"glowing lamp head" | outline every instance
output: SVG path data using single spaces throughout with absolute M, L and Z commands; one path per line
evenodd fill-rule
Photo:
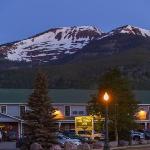
M 103 97 L 104 100 L 107 101 L 109 100 L 109 96 L 107 92 L 106 91 Z

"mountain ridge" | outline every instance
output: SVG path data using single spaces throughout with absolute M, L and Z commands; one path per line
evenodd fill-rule
M 96 88 L 99 81 L 100 76 L 108 70 L 112 68 L 116 68 L 120 69 L 122 73 L 130 79 L 133 88 L 138 89 L 150 89 L 150 43 L 149 30 L 147 30 L 127 25 L 128 26 L 123 26 L 106 33 L 100 30 L 100 32 L 93 27 L 89 28 L 89 26 L 85 28 L 85 26 L 80 27 L 69 27 L 69 30 L 63 30 L 64 35 L 60 36 L 60 28 L 52 29 L 51 36 L 50 41 L 44 41 L 49 40 L 48 36 L 41 38 L 41 34 L 36 35 L 32 43 L 32 39 L 28 39 L 32 45 L 26 45 L 26 41 L 20 41 L 19 46 L 23 48 L 17 50 L 20 54 L 12 52 L 16 52 L 16 47 L 15 43 L 9 43 L 0 47 L 0 87 L 5 88 L 31 88 L 32 84 L 37 68 L 41 67 L 48 72 L 49 79 L 49 88 Z M 18 55 L 19 58 L 23 56 L 20 52 L 25 50 L 29 51 L 29 55 L 32 61 L 27 61 L 21 60 L 17 61 L 6 59 L 8 50 L 11 57 L 11 51 L 13 56 Z M 52 53 L 56 54 L 58 59 L 51 61 Z M 47 43 L 41 43 L 42 40 L 45 40 L 42 42 L 49 42 Z M 40 39 L 39 42 L 36 38 Z M 44 54 L 44 55 L 39 57 L 38 56 Z M 44 50 L 40 49 L 44 47 Z M 24 43 L 26 46 L 25 48 Z
M 150 38 L 150 30 L 148 30 L 136 27 L 129 25 L 124 25 L 126 26 L 119 27 L 109 32 L 103 32 L 102 30 L 92 26 L 80 26 L 68 27 L 52 28 L 46 31 L 32 36 L 23 40 L 21 40 L 13 42 L 0 45 L 0 53 L 2 58 L 12 61 L 24 61 L 29 62 L 36 61 L 34 62 L 42 61 L 43 63 L 52 62 L 58 61 L 63 59 L 63 57 L 74 54 L 79 51 L 85 46 L 94 40 L 100 40 L 109 36 L 112 36 L 116 34 L 128 34 L 138 36 L 142 36 L 146 38 Z

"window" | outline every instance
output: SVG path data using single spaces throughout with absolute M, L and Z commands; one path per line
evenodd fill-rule
M 20 116 L 23 116 L 26 111 L 26 110 L 25 106 L 21 105 L 23 106 L 20 106 Z
M 77 115 L 77 111 L 73 111 L 72 113 L 73 115 Z
M 84 111 L 79 111 L 79 115 L 83 115 L 84 113 Z
M 6 114 L 6 106 L 1 106 L 1 113 Z
M 70 116 L 70 106 L 65 106 L 65 116 Z

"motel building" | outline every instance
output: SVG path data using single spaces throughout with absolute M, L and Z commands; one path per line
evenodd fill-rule
M 57 123 L 59 130 L 67 130 L 74 129 L 75 127 L 75 117 L 78 116 L 84 116 L 88 115 L 86 110 L 87 102 L 91 99 L 91 95 L 96 93 L 96 91 L 94 90 L 71 89 L 51 89 L 49 93 L 50 98 L 51 96 L 52 103 L 54 107 L 56 110 L 57 118 L 59 119 Z M 15 133 L 16 137 L 16 138 L 20 138 L 23 134 L 24 128 L 23 129 L 24 124 L 24 120 L 21 119 L 21 117 L 28 109 L 27 105 L 27 101 L 32 91 L 31 89 L 0 89 L 0 131 L 2 131 L 6 133 L 7 134 L 11 133 Z M 140 106 L 138 114 L 137 113 L 138 119 L 136 121 L 140 126 L 141 129 L 150 129 L 150 91 L 134 91 L 136 99 L 140 102 Z

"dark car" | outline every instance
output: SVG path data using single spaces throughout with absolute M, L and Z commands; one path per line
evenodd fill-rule
M 144 135 L 146 140 L 150 140 L 150 130 L 140 130 L 138 131 L 144 133 Z
M 16 141 L 17 139 L 17 132 L 15 131 L 10 131 L 7 133 L 7 137 L 8 141 Z
M 146 140 L 150 140 L 150 131 L 144 131 L 145 137 Z
M 16 141 L 16 148 L 20 148 L 27 142 L 27 138 L 25 137 L 23 137 L 19 139 Z
M 16 148 L 20 148 L 23 144 L 24 143 L 24 139 L 22 138 L 21 138 L 17 140 L 16 143 Z

